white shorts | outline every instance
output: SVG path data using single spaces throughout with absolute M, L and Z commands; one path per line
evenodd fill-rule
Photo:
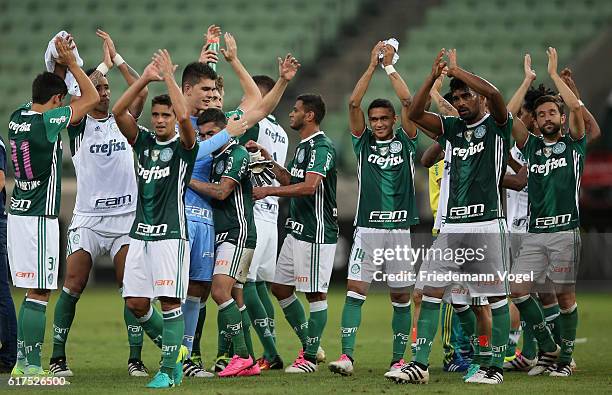
M 409 251 L 411 247 L 410 229 L 381 229 L 362 227 L 356 227 L 354 234 L 354 239 L 348 264 L 348 279 L 370 283 L 374 280 L 379 281 L 386 281 L 390 288 L 404 288 L 414 285 L 414 276 L 415 268 L 411 253 L 407 255 L 408 259 L 403 254 L 390 256 L 391 259 L 385 259 L 385 251 L 395 251 L 398 246 L 403 251 Z
M 59 224 L 57 218 L 49 218 L 42 216 L 21 216 L 8 214 L 7 227 L 7 249 L 12 279 L 14 286 L 19 288 L 36 289 L 57 289 L 59 258 Z
M 489 304 L 486 296 L 482 296 L 474 297 L 471 296 L 468 288 L 462 285 L 454 284 L 451 286 L 446 288 L 445 292 L 443 296 L 442 300 L 446 303 L 454 305 L 465 305 L 484 306 Z
M 190 249 L 188 240 L 178 239 L 171 239 L 152 241 L 145 241 L 131 238 L 126 259 L 123 283 L 123 297 L 143 297 L 147 298 L 166 297 L 183 299 L 186 297 L 189 275 Z
M 312 243 L 296 239 L 290 233 L 285 239 L 281 249 L 277 264 L 274 282 L 279 284 L 286 285 L 295 286 L 296 291 L 310 293 L 320 292 L 327 293 L 333 267 L 336 244 L 326 244 Z
M 67 257 L 81 249 L 89 253 L 93 263 L 97 257 L 109 254 L 112 260 L 121 247 L 130 243 L 129 233 L 135 217 L 135 213 L 112 216 L 86 216 L 74 214 L 68 231 L 67 242 Z
M 238 282 L 242 284 L 246 282 L 249 269 L 253 257 L 254 249 L 240 247 L 228 242 L 224 242 L 216 247 L 215 254 L 215 262 L 213 275 L 221 274 L 229 276 L 233 278 Z
M 255 223 L 257 230 L 257 243 L 247 277 L 248 281 L 261 281 L 272 282 L 274 278 L 276 266 L 277 249 L 278 237 L 277 224 L 255 218 Z
M 468 289 L 470 297 L 491 296 L 503 296 L 508 295 L 509 250 L 507 244 L 507 233 L 505 227 L 505 220 L 501 219 L 471 223 L 446 223 L 429 251 L 429 258 L 424 258 L 417 279 L 417 290 L 425 287 L 438 288 L 444 288 L 454 285 L 459 285 Z M 455 280 L 459 275 L 470 280 Z
M 581 239 L 579 229 L 577 228 L 572 230 L 552 233 L 528 233 L 523 242 L 517 260 L 512 269 L 512 274 L 523 276 L 533 276 L 534 282 L 542 284 L 548 278 L 555 284 L 575 284 L 580 260 Z

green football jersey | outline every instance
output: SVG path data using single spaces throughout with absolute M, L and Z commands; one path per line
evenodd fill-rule
M 72 113 L 70 106 L 66 106 L 40 113 L 31 110 L 31 102 L 20 107 L 11 115 L 9 123 L 9 141 L 11 148 L 11 159 L 14 167 L 15 183 L 9 207 L 9 211 L 12 215 L 57 217 L 60 209 L 62 157 L 62 145 L 60 132 L 68 126 Z
M 211 182 L 218 183 L 225 177 L 234 180 L 237 184 L 231 194 L 224 200 L 212 199 L 213 214 L 216 238 L 216 243 L 229 242 L 238 246 L 254 249 L 256 245 L 257 233 L 254 220 L 253 209 L 252 186 L 248 167 L 249 161 L 249 155 L 246 149 L 233 140 L 227 147 L 220 152 L 215 154 L 212 166 Z
M 467 223 L 485 221 L 504 217 L 500 190 L 506 168 L 507 156 L 513 120 L 510 114 L 505 125 L 499 126 L 490 114 L 486 114 L 481 120 L 474 124 L 468 125 L 462 118 L 447 116 L 441 116 L 443 131 L 441 138 L 448 141 L 452 147 L 452 155 L 450 167 L 449 192 L 446 220 L 447 223 Z
M 545 142 L 543 138 L 530 134 L 522 150 L 527 162 L 528 174 L 528 204 L 529 222 L 528 231 L 534 233 L 544 233 L 570 230 L 579 227 L 579 193 L 581 177 L 584 167 L 586 152 L 586 136 L 575 142 L 569 134 L 563 136 L 555 143 L 550 144 Z
M 190 180 L 198 149 L 197 143 L 192 150 L 185 149 L 179 139 L 178 133 L 171 140 L 162 142 L 158 141 L 153 133 L 141 126 L 136 140 L 132 146 L 137 158 L 137 173 L 138 195 L 136 215 L 130 234 L 131 238 L 148 241 L 170 239 L 188 239 L 188 232 L 186 224 L 184 201 L 185 192 Z
M 397 129 L 393 137 L 386 141 L 377 141 L 371 129 L 367 128 L 360 137 L 352 136 L 353 147 L 358 160 L 358 173 L 359 195 L 354 226 L 385 229 L 406 229 L 419 222 L 415 201 L 414 172 L 414 159 L 416 152 L 416 138 L 410 139 L 401 128 Z
M 310 172 L 322 175 L 323 179 L 312 196 L 294 197 L 290 198 L 290 208 L 287 226 L 296 239 L 313 243 L 333 244 L 337 242 L 338 233 L 336 197 L 337 174 L 336 169 L 336 153 L 332 142 L 323 132 L 320 131 L 301 141 L 296 148 L 294 156 L 287 168 L 291 175 L 290 185 L 305 182 L 306 173 Z

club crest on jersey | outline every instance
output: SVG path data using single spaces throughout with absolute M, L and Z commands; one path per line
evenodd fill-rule
M 154 160 L 154 162 L 158 160 L 160 152 L 160 150 L 155 149 L 150 151 L 150 155 L 153 162 Z
M 171 159 L 173 155 L 173 150 L 170 148 L 165 148 L 161 150 L 160 155 L 160 160 L 164 162 L 169 162 Z
M 486 132 L 486 127 L 483 125 L 479 125 L 474 131 L 474 136 L 477 138 L 483 138 Z
M 305 150 L 301 148 L 298 151 L 296 156 L 297 158 L 298 163 L 302 163 L 304 161 L 305 157 Z
M 215 167 L 215 172 L 220 175 L 221 174 L 223 173 L 225 169 L 225 165 L 223 161 L 219 161 Z
M 474 133 L 472 130 L 466 130 L 465 133 L 465 138 L 467 142 L 470 142 Z
M 392 141 L 389 147 L 391 153 L 395 154 L 400 152 L 402 149 L 402 143 L 399 141 Z
M 554 154 L 560 154 L 564 152 L 566 148 L 566 144 L 563 142 L 558 142 L 553 146 L 552 150 Z
M 548 158 L 552 153 L 552 148 L 550 147 L 544 147 L 543 150 L 544 155 Z
M 379 147 L 378 152 L 379 150 L 380 155 L 385 156 L 389 153 L 389 147 L 387 146 L 381 146 L 383 147 Z

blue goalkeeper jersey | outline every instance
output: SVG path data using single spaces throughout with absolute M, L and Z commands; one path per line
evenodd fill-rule
M 220 148 L 228 142 L 230 138 L 229 134 L 225 130 L 206 140 L 198 143 L 199 149 L 192 175 L 192 179 L 204 182 L 210 182 L 210 176 L 213 159 L 211 154 Z M 213 213 L 209 198 L 201 195 L 190 188 L 187 188 L 185 196 L 185 209 L 187 220 L 204 223 L 214 227 Z M 198 117 L 190 116 L 194 129 L 198 130 L 196 121 Z

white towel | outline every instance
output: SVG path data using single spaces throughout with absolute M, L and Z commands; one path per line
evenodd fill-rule
M 66 38 L 69 34 L 67 32 L 62 30 L 53 37 L 49 42 L 47 49 L 45 53 L 45 65 L 48 72 L 53 72 L 55 67 L 55 61 L 58 57 L 58 53 L 55 44 L 55 38 L 58 37 Z M 73 96 L 81 96 L 80 90 L 77 82 L 73 75 L 70 71 L 66 71 L 65 82 L 68 89 L 68 93 Z M 83 61 L 78 52 L 78 50 L 75 45 L 73 52 L 76 58 L 77 63 L 81 68 L 83 65 Z
M 399 59 L 398 50 L 399 52 L 399 41 L 395 38 L 390 38 L 382 42 L 386 45 L 389 45 L 395 49 L 395 53 L 392 60 L 392 65 L 394 65 Z M 385 67 L 384 66 L 381 61 L 380 65 L 383 69 Z M 382 60 L 383 57 L 382 54 L 378 57 Z

